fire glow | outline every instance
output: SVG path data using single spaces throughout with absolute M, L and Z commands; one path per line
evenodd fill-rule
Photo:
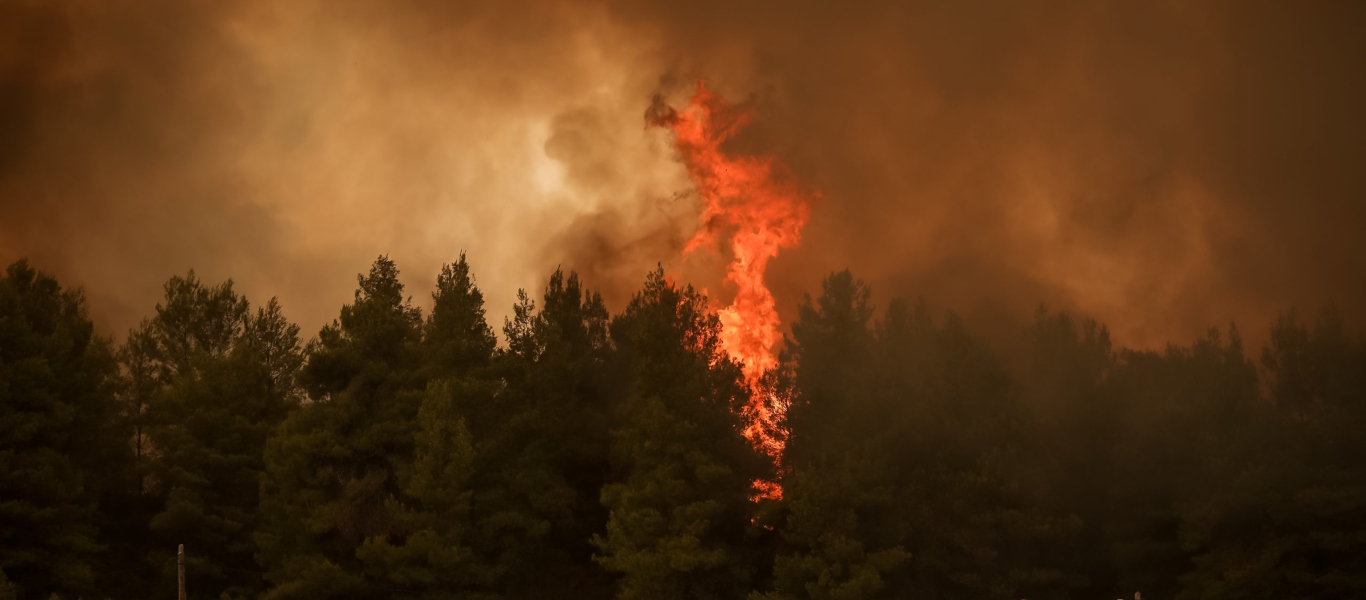
M 764 280 L 767 264 L 781 249 L 795 246 L 809 217 L 808 192 L 798 188 L 790 178 L 778 176 L 784 171 L 772 156 L 733 156 L 722 150 L 720 145 L 753 119 L 751 111 L 729 104 L 700 81 L 693 97 L 681 112 L 658 103 L 650 112 L 649 124 L 672 129 L 675 145 L 703 202 L 699 229 L 683 250 L 687 254 L 728 234 L 732 256 L 726 279 L 738 287 L 734 302 L 718 311 L 722 325 L 721 340 L 728 353 L 739 361 L 753 396 L 746 412 L 745 436 L 777 462 L 785 446 L 780 427 L 786 407 L 784 401 L 763 385 L 763 375 L 778 365 L 772 349 L 780 337 L 775 301 Z M 761 497 L 779 497 L 782 489 L 773 482 L 755 482 Z

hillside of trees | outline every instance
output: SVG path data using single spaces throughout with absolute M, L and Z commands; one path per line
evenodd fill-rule
M 1246 350 L 1234 327 L 1158 351 L 1115 348 L 1101 323 L 1041 309 L 1017 353 L 980 339 L 959 317 L 898 300 L 876 311 L 867 287 L 847 271 L 833 274 L 801 305 L 767 388 L 789 400 L 784 460 L 777 467 L 743 437 L 740 411 L 752 392 L 718 342 L 719 322 L 704 296 L 653 271 L 622 312 L 613 316 L 575 274 L 556 271 L 539 294 L 522 294 L 497 335 L 463 256 L 441 270 L 429 313 L 412 306 L 392 261 L 382 256 L 359 278 L 355 296 L 321 332 L 300 332 L 274 299 L 249 301 L 227 283 L 173 276 L 141 325 L 119 340 L 95 330 L 78 289 L 17 261 L 0 278 L 0 600 L 175 598 L 177 544 L 184 544 L 190 599 L 549 599 L 698 600 L 1028 599 L 1266 599 L 1366 598 L 1366 340 L 1332 311 L 1278 317 L 1263 348 Z M 755 480 L 781 480 L 782 498 L 755 500 Z

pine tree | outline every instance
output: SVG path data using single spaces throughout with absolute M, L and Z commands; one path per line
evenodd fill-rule
M 131 406 L 136 425 L 133 446 L 146 461 L 147 482 L 142 492 L 159 503 L 147 526 L 156 543 L 147 551 L 151 563 L 160 570 L 159 585 L 167 593 L 175 579 L 173 550 L 180 544 L 188 546 L 187 570 L 194 575 L 196 596 L 253 595 L 263 586 L 255 571 L 255 545 L 252 538 L 256 525 L 263 448 L 270 433 L 299 401 L 294 379 L 301 364 L 297 326 L 286 321 L 275 299 L 253 314 L 246 299 L 235 293 L 231 281 L 208 287 L 191 274 L 167 281 L 164 303 L 156 306 L 156 314 L 133 333 L 121 355 L 129 382 Z
M 390 591 L 407 591 L 429 600 L 495 597 L 486 592 L 493 584 L 489 571 L 480 564 L 469 545 L 472 534 L 469 485 L 476 455 L 472 438 L 459 411 L 460 400 L 488 400 L 494 389 L 486 383 L 466 380 L 441 380 L 429 386 L 417 415 L 420 425 L 416 434 L 415 455 L 411 465 L 398 473 L 401 493 L 387 498 L 385 508 L 392 520 L 391 535 L 368 537 L 356 551 L 356 558 L 365 566 L 367 578 L 379 582 Z
M 1219 494 L 1221 474 L 1237 472 L 1244 468 L 1242 448 L 1259 415 L 1261 401 L 1255 365 L 1244 356 L 1236 327 L 1226 337 L 1214 329 L 1191 346 L 1168 345 L 1164 352 L 1121 350 L 1103 385 L 1109 406 L 1110 430 L 1116 432 L 1109 453 L 1108 481 L 1102 486 L 1110 491 L 1102 504 L 1104 545 L 1089 549 L 1112 563 L 1106 570 L 1114 573 L 1110 593 L 1131 593 L 1137 589 L 1152 597 L 1176 597 L 1181 576 L 1192 567 L 1191 557 L 1182 540 L 1183 513 Z
M 485 318 L 482 292 L 477 287 L 463 252 L 456 263 L 444 265 L 438 277 L 432 312 L 424 324 L 421 350 L 427 384 L 416 417 L 417 426 L 412 460 L 397 471 L 399 492 L 386 499 L 385 510 L 393 517 L 390 535 L 367 537 L 355 556 L 366 566 L 367 577 L 393 589 L 420 592 L 423 598 L 468 598 L 491 597 L 489 590 L 497 587 L 493 573 L 469 546 L 475 537 L 471 512 L 471 485 L 478 456 L 465 414 L 491 403 L 500 386 L 487 374 L 497 341 Z
M 509 344 L 496 358 L 496 372 L 504 385 L 491 404 L 470 408 L 481 451 L 477 461 L 476 515 L 480 526 L 479 549 L 487 564 L 500 576 L 499 592 L 510 598 L 599 597 L 610 594 L 611 580 L 592 559 L 591 535 L 603 531 L 607 516 L 598 499 L 610 469 L 608 454 L 612 392 L 606 371 L 608 356 L 607 313 L 599 296 L 583 290 L 576 274 L 565 275 L 557 270 L 549 280 L 540 312 L 524 292 L 504 328 Z
M 1181 598 L 1357 598 L 1366 593 L 1366 446 L 1360 433 L 1366 414 L 1366 338 L 1348 332 L 1339 314 L 1326 309 L 1312 326 L 1299 321 L 1292 312 L 1282 316 L 1273 326 L 1262 362 L 1269 375 L 1271 409 L 1263 422 L 1244 429 L 1235 443 L 1228 446 L 1237 461 L 1213 472 L 1217 486 L 1186 510 L 1181 534 L 1186 547 L 1194 553 L 1194 566 L 1184 578 Z
M 893 419 L 892 415 L 876 414 L 869 387 L 873 382 L 867 367 L 873 362 L 875 340 L 870 324 L 869 290 L 846 271 L 827 277 L 822 296 L 814 301 L 806 296 L 782 360 L 793 372 L 793 403 L 788 412 L 789 440 L 784 456 L 786 471 L 783 504 L 787 514 L 781 530 L 786 547 L 775 562 L 773 590 L 762 597 L 778 600 L 801 598 L 842 599 L 875 598 L 887 593 L 887 577 L 906 565 L 910 557 L 904 547 L 907 524 L 895 516 L 893 495 L 884 456 L 868 440 L 882 438 L 882 432 L 857 430 L 871 421 Z
M 915 594 L 939 598 L 1007 597 L 1026 583 L 1057 583 L 1058 574 L 1027 559 L 1028 550 L 1040 533 L 1056 526 L 1053 520 L 1029 510 L 1015 494 L 1013 451 L 1020 441 L 1020 411 L 1013 383 L 1001 364 L 951 313 L 938 324 L 922 303 L 913 308 L 894 300 L 881 322 L 873 325 L 869 290 L 846 271 L 826 278 L 823 296 L 803 302 L 783 359 L 794 372 L 783 505 L 787 515 L 780 529 L 787 547 L 775 561 L 774 589 L 767 598 L 883 598 Z
M 376 583 L 368 579 L 355 551 L 370 538 L 383 538 L 393 533 L 393 517 L 385 502 L 401 491 L 398 475 L 413 455 L 416 414 L 422 401 L 424 382 L 418 354 L 422 327 L 421 313 L 404 296 L 396 265 L 386 257 L 378 258 L 367 275 L 359 276 L 354 302 L 343 307 L 339 318 L 323 328 L 306 350 L 307 360 L 300 379 L 311 400 L 292 413 L 268 442 L 265 452 L 266 469 L 261 481 L 263 523 L 256 538 L 259 548 L 258 561 L 267 568 L 267 577 L 274 585 L 267 598 L 364 597 L 377 591 Z
M 429 369 L 428 377 L 432 379 L 455 378 L 489 365 L 497 342 L 493 332 L 486 321 L 483 295 L 476 285 L 463 252 L 456 263 L 444 265 L 438 277 L 436 290 L 433 294 L 433 309 L 425 324 L 422 344 L 424 357 Z
M 1117 594 L 1118 574 L 1107 551 L 1107 535 L 1104 531 L 1108 498 L 1113 497 L 1117 474 L 1113 470 L 1114 443 L 1118 436 L 1112 392 L 1106 388 L 1106 380 L 1115 367 L 1116 357 L 1107 326 L 1091 319 L 1079 319 L 1067 313 L 1050 313 L 1042 307 L 1038 308 L 1023 359 L 1017 370 L 1027 415 L 1025 441 L 1020 450 L 1023 461 L 1021 495 L 1050 514 L 1069 520 L 1074 530 L 1058 537 L 1034 552 L 1053 564 L 1064 565 L 1065 585 L 1044 586 L 1044 591 L 1070 588 L 1076 598 Z
M 120 491 L 118 477 L 131 462 L 113 394 L 116 369 L 107 341 L 95 335 L 79 291 L 63 290 L 56 280 L 20 261 L 9 266 L 0 282 L 0 569 L 8 580 L 5 585 L 16 598 L 45 598 L 52 593 L 76 595 L 93 593 L 102 557 L 100 529 L 104 524 L 101 506 Z
M 460 262 L 445 266 L 439 278 L 432 315 L 426 321 L 404 296 L 395 264 L 381 256 L 367 275 L 361 276 L 355 298 L 309 347 L 302 380 L 312 400 L 288 418 L 266 449 L 267 472 L 262 481 L 264 524 L 257 537 L 262 549 L 258 557 L 274 585 L 267 598 L 354 598 L 410 594 L 431 598 L 479 597 L 494 584 L 466 544 L 471 534 L 468 485 L 479 446 L 466 424 L 466 410 L 489 403 L 498 386 L 482 374 L 493 350 L 493 335 L 483 320 L 482 299 L 462 255 Z
M 649 274 L 644 289 L 633 297 L 624 314 L 613 319 L 610 329 L 622 375 L 630 383 L 612 431 L 613 480 L 602 489 L 602 502 L 611 510 L 605 535 L 594 538 L 602 566 L 621 575 L 619 599 L 743 598 L 750 587 L 756 565 L 745 549 L 753 516 L 752 481 L 773 475 L 767 471 L 767 459 L 743 437 L 740 413 L 748 397 L 738 365 L 727 357 L 719 343 L 719 319 L 706 311 L 705 298 L 689 287 L 680 289 L 667 282 L 661 269 Z

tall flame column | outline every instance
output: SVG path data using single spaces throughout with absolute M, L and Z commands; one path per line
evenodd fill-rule
M 726 279 L 738 287 L 734 302 L 718 311 L 723 327 L 721 338 L 728 353 L 742 364 L 746 381 L 753 392 L 747 415 L 746 437 L 778 462 L 785 444 L 778 434 L 785 407 L 780 399 L 761 385 L 762 376 L 778 364 L 772 349 L 779 338 L 779 320 L 773 297 L 763 278 L 769 261 L 782 249 L 795 246 L 808 219 L 811 193 L 800 190 L 790 178 L 777 176 L 784 171 L 773 156 L 732 156 L 721 150 L 721 144 L 753 119 L 750 110 L 732 105 L 708 89 L 705 82 L 698 82 L 695 94 L 685 109 L 677 110 L 657 102 L 648 115 L 651 125 L 666 127 L 673 131 L 675 144 L 703 204 L 698 231 L 685 248 L 685 253 L 718 241 L 718 236 L 728 235 L 732 257 Z M 774 482 L 755 482 L 761 497 L 779 497 L 782 489 Z

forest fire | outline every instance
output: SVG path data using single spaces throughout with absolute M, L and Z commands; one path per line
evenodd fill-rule
M 742 106 L 732 106 L 699 81 L 694 95 L 682 112 L 656 102 L 649 115 L 650 124 L 672 129 L 676 147 L 703 202 L 699 230 L 685 248 L 685 253 L 718 241 L 718 236 L 728 235 L 732 257 L 726 278 L 738 287 L 734 302 L 718 311 L 723 326 L 722 341 L 728 352 L 742 363 L 747 384 L 754 393 L 747 413 L 745 436 L 776 460 L 781 455 L 784 443 L 779 432 L 785 406 L 783 400 L 762 385 L 763 375 L 778 365 L 772 349 L 779 338 L 779 320 L 773 296 L 763 280 L 768 262 L 782 249 L 795 246 L 810 214 L 807 199 L 813 194 L 796 186 L 771 156 L 733 156 L 722 150 L 721 145 L 752 119 L 752 113 Z M 763 497 L 779 497 L 782 490 L 773 483 L 759 482 L 755 484 Z
M 1047 2 L 924 2 L 691 4 L 617 1 L 383 2 L 0 0 L 0 600 L 183 599 L 548 598 L 552 600 L 966 598 L 1366 599 L 1366 182 L 1366 2 Z

